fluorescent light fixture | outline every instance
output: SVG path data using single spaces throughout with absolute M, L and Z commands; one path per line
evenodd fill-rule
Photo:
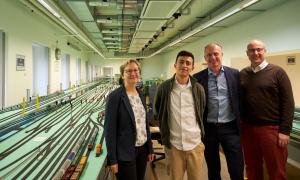
M 64 19 L 60 19 L 62 23 L 70 29 L 75 35 L 79 34 L 68 22 Z
M 228 12 L 223 15 L 216 16 L 215 18 L 207 22 L 206 22 L 202 25 L 195 29 L 191 31 L 187 34 L 183 36 L 178 40 L 180 40 L 179 42 L 184 40 L 203 30 L 214 25 L 215 24 L 240 11 L 241 9 L 239 8 L 235 8 L 237 9 L 233 9 L 233 10 Z M 176 44 L 173 44 L 169 46 L 175 45 Z M 178 43 L 177 41 L 176 45 Z
M 241 6 L 241 9 L 247 8 L 249 6 L 257 2 L 259 0 L 249 0 L 251 1 L 247 2 Z
M 44 7 L 51 13 L 56 17 L 59 18 L 61 18 L 60 14 L 55 11 L 52 7 L 47 4 L 45 0 L 38 0 L 39 3 Z
M 167 45 L 170 47 L 182 41 L 182 38 L 180 38 L 174 41 Z
M 173 46 L 178 43 L 186 39 L 203 30 L 208 28 L 221 21 L 229 17 L 245 8 L 246 8 L 260 0 L 245 0 L 243 1 L 237 5 L 236 5 L 228 10 L 223 12 L 222 14 L 218 15 L 212 19 L 199 26 L 193 30 L 173 41 L 168 44 L 152 54 L 148 57 L 151 57 L 159 53 L 163 50 L 169 47 Z
M 38 0 L 38 2 L 52 14 L 56 17 L 69 29 L 82 40 L 85 44 L 91 48 L 96 52 L 102 57 L 104 58 L 103 54 L 96 48 L 90 43 L 89 43 L 87 39 L 82 36 L 82 35 L 78 33 L 79 32 L 63 18 L 62 18 L 60 14 L 53 9 L 45 0 Z

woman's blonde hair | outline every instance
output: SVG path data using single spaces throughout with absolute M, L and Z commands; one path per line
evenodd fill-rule
M 141 72 L 141 68 L 140 64 L 137 60 L 133 59 L 129 59 L 131 60 L 128 60 L 123 64 L 120 66 L 120 73 L 122 77 L 124 74 L 124 70 L 126 66 L 132 63 L 134 63 L 138 66 L 139 72 Z

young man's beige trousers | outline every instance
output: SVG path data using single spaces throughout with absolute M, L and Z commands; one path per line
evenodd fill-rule
M 171 149 L 167 148 L 165 148 L 167 164 L 167 170 L 171 180 L 182 180 L 186 170 L 187 174 L 188 180 L 200 180 L 201 176 L 202 167 L 204 158 L 204 146 L 202 143 L 198 145 L 192 150 L 188 151 L 184 151 L 176 149 L 174 146 L 171 146 Z

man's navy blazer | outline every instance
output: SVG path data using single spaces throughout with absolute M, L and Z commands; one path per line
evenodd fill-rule
M 229 96 L 230 102 L 231 107 L 236 118 L 237 126 L 239 130 L 240 125 L 239 122 L 240 116 L 240 112 L 240 87 L 239 70 L 228 67 L 224 66 L 223 65 L 225 77 L 226 78 Z M 204 88 L 206 96 L 206 102 L 208 102 L 208 68 L 205 69 L 193 75 Z M 204 122 L 206 125 L 207 121 L 207 117 L 208 111 L 207 106 L 206 106 L 204 114 Z
M 105 137 L 107 149 L 107 164 L 110 165 L 117 164 L 118 160 L 123 161 L 131 161 L 135 160 L 136 156 L 136 150 L 135 146 L 136 138 L 136 124 L 134 114 L 128 97 L 124 86 L 121 86 L 112 92 L 111 92 L 106 103 L 105 114 L 105 122 L 104 126 L 105 130 Z M 150 133 L 149 128 L 149 121 L 146 114 L 146 121 L 147 139 L 146 146 L 149 154 L 152 152 L 152 146 Z M 141 91 L 137 89 L 142 102 L 147 114 L 145 99 Z

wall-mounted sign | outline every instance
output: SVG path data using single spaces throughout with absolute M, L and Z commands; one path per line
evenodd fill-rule
M 296 63 L 296 57 L 294 56 L 287 56 L 287 65 L 295 65 Z
M 25 56 L 23 55 L 16 55 L 16 70 L 19 71 L 25 71 Z

